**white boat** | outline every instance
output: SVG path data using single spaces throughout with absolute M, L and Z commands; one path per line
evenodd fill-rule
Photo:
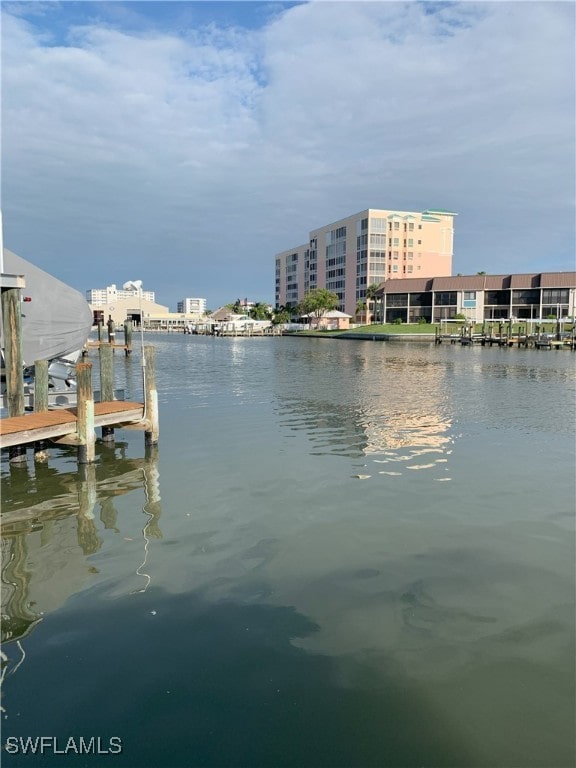
M 216 323 L 214 327 L 217 334 L 244 334 L 248 335 L 256 333 L 262 333 L 267 329 L 271 328 L 272 324 L 270 320 L 255 320 L 246 315 L 241 315 L 231 314 L 226 320 Z

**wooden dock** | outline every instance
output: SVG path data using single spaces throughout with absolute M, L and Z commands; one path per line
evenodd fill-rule
M 0 448 L 6 448 L 49 440 L 71 445 L 78 445 L 78 408 L 59 408 L 39 413 L 33 412 L 20 416 L 9 417 L 0 419 Z M 113 401 L 94 403 L 94 427 L 126 427 L 146 429 L 148 424 L 144 419 L 144 404 L 138 402 Z
M 528 333 L 524 330 L 512 331 L 510 324 L 506 325 L 502 323 L 497 334 L 491 329 L 476 334 L 471 327 L 463 327 L 459 333 L 443 333 L 440 327 L 435 330 L 435 341 L 437 345 L 442 343 L 459 344 L 463 346 L 469 346 L 473 345 L 507 347 L 519 347 L 539 349 L 568 349 L 576 352 L 576 327 L 569 333 Z
M 144 446 L 157 445 L 159 437 L 158 397 L 156 388 L 154 347 L 142 345 L 142 361 L 143 403 L 115 400 L 113 360 L 115 348 L 121 346 L 129 356 L 132 344 L 132 322 L 127 320 L 124 325 L 125 344 L 115 344 L 115 326 L 110 317 L 108 324 L 108 344 L 102 340 L 103 323 L 98 324 L 98 342 L 87 344 L 99 347 L 100 401 L 95 402 L 92 374 L 92 363 L 82 362 L 76 365 L 75 406 L 50 408 L 49 360 L 45 359 L 34 360 L 33 412 L 27 411 L 25 403 L 24 366 L 22 351 L 22 326 L 21 291 L 25 286 L 24 276 L 2 274 L 0 280 L 6 387 L 5 398 L 8 416 L 0 418 L 0 448 L 9 450 L 9 465 L 21 465 L 27 462 L 26 450 L 31 444 L 34 448 L 34 460 L 40 463 L 47 460 L 46 443 L 50 441 L 77 447 L 78 465 L 90 464 L 95 461 L 96 428 L 102 428 L 102 442 L 113 443 L 115 426 L 144 430 Z

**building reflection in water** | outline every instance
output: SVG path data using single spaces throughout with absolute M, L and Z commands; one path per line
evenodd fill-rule
M 3 658 L 4 672 L 13 673 L 21 662 L 17 653 L 8 653 L 6 644 L 13 643 L 23 653 L 20 642 L 46 614 L 58 608 L 72 595 L 89 586 L 97 570 L 88 559 L 102 548 L 102 532 L 108 530 L 120 535 L 115 499 L 143 488 L 146 501 L 141 511 L 148 517 L 142 529 L 144 545 L 143 558 L 135 573 L 145 581 L 144 591 L 150 583 L 150 575 L 144 572 L 148 557 L 150 540 L 162 538 L 159 522 L 162 513 L 159 487 L 158 446 L 148 447 L 144 459 L 130 459 L 125 457 L 125 444 L 117 443 L 112 447 L 98 445 L 97 463 L 80 467 L 74 472 L 62 473 L 44 463 L 13 470 L 2 479 L 3 500 L 0 573 L 2 592 L 2 619 L 1 638 L 5 651 Z
M 371 345 L 370 353 L 359 347 L 343 349 L 344 343 L 331 342 L 337 347 L 331 367 L 329 355 L 323 357 L 322 368 L 311 358 L 308 365 L 301 366 L 298 383 L 291 377 L 290 370 L 293 363 L 289 355 L 278 360 L 277 385 L 282 425 L 296 431 L 304 431 L 311 443 L 311 454 L 326 453 L 352 456 L 373 455 L 410 448 L 412 456 L 427 452 L 444 453 L 452 441 L 452 408 L 447 395 L 447 366 L 417 353 L 399 356 L 383 352 L 381 345 Z

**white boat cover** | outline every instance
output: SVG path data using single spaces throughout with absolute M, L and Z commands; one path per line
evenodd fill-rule
M 22 352 L 25 365 L 33 365 L 36 360 L 51 359 L 63 356 L 81 350 L 89 336 L 93 322 L 93 315 L 88 303 L 81 293 L 7 249 L 4 249 L 4 274 L 23 275 L 25 280 L 25 287 L 22 291 L 22 297 L 30 297 L 31 301 L 22 303 Z

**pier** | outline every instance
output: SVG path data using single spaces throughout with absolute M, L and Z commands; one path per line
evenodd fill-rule
M 27 460 L 27 448 L 33 448 L 35 461 L 42 462 L 47 461 L 47 442 L 76 446 L 79 465 L 95 462 L 96 428 L 102 429 L 102 442 L 114 443 L 114 428 L 138 429 L 145 432 L 145 446 L 157 445 L 159 437 L 158 399 L 155 377 L 155 348 L 142 345 L 143 402 L 130 402 L 118 399 L 114 383 L 114 370 L 113 359 L 116 346 L 113 336 L 106 342 L 100 338 L 98 345 L 100 377 L 99 402 L 96 401 L 93 386 L 93 367 L 91 362 L 79 362 L 76 366 L 76 390 L 71 389 L 66 399 L 66 406 L 55 406 L 49 394 L 49 360 L 37 360 L 34 364 L 34 383 L 32 393 L 26 394 L 23 371 L 20 292 L 25 285 L 24 276 L 2 275 L 1 305 L 4 334 L 6 387 L 4 398 L 8 415 L 0 419 L 0 449 L 8 449 L 10 465 L 24 464 Z M 127 356 L 131 350 L 131 327 L 126 329 L 124 348 Z
M 484 324 L 480 332 L 475 332 L 473 325 L 463 325 L 457 333 L 449 333 L 447 329 L 443 331 L 442 324 L 435 329 L 435 344 L 449 343 L 464 346 L 476 344 L 483 346 L 489 346 L 543 349 L 565 349 L 576 350 L 576 325 L 568 332 L 562 332 L 559 325 L 554 332 L 544 332 L 538 325 L 533 333 L 524 325 L 519 325 L 516 329 L 511 321 L 504 322 Z

